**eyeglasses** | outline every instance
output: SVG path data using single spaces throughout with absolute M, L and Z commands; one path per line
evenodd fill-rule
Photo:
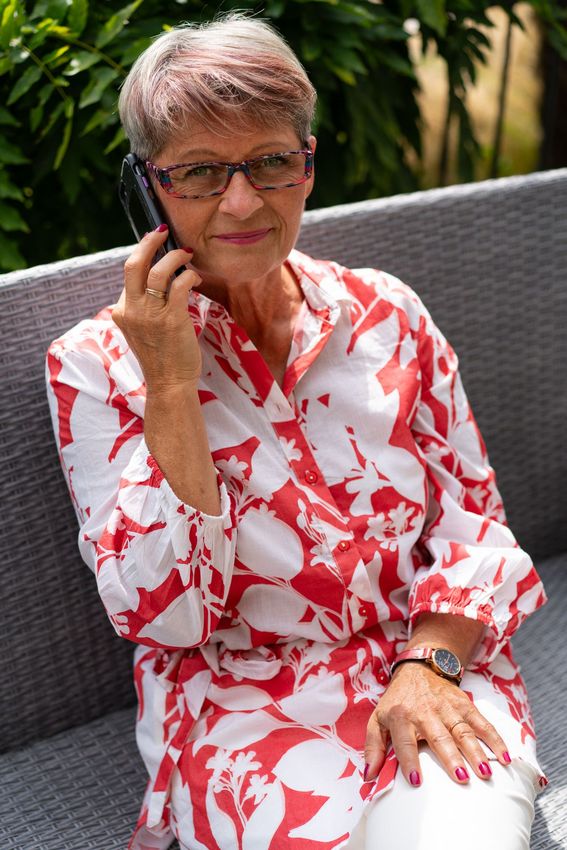
M 175 197 L 183 199 L 196 199 L 218 195 L 226 191 L 233 176 L 238 171 L 242 171 L 256 190 L 270 190 L 294 187 L 307 181 L 312 175 L 314 155 L 310 148 L 263 155 L 237 163 L 227 162 L 206 162 L 177 164 L 162 168 L 148 161 L 145 165 L 156 177 L 164 191 Z

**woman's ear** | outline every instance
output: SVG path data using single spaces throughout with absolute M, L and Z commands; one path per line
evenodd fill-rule
M 313 161 L 313 168 L 311 177 L 305 184 L 305 199 L 306 201 L 312 191 L 314 186 L 315 172 L 315 165 Z M 317 144 L 317 140 L 315 136 L 311 135 L 308 139 L 308 146 L 314 155 L 316 148 Z

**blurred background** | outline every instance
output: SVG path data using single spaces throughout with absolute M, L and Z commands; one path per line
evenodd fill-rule
M 117 198 L 117 184 L 121 161 L 129 148 L 118 123 L 116 104 L 120 84 L 137 56 L 157 33 L 184 21 L 204 22 L 232 8 L 248 11 L 270 21 L 288 41 L 305 66 L 320 95 L 315 133 L 318 137 L 316 188 L 309 201 L 312 208 L 434 187 L 567 165 L 567 0 L 538 0 L 492 4 L 468 0 L 249 0 L 212 5 L 194 0 L 139 0 L 129 3 L 95 0 L 0 0 L 0 272 L 132 243 L 132 236 Z

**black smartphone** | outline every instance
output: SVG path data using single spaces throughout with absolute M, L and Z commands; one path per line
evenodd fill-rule
M 123 159 L 119 187 L 119 197 L 135 236 L 138 241 L 142 239 L 145 233 L 154 230 L 162 223 L 169 224 L 161 208 L 158 200 L 154 192 L 144 164 L 135 154 L 130 153 Z M 167 240 L 155 257 L 154 262 L 164 256 L 167 251 L 174 250 L 178 247 L 170 231 Z

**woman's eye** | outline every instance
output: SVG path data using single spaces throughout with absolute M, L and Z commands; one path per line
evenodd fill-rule
M 286 164 L 287 160 L 286 157 L 280 155 L 278 156 L 273 156 L 267 157 L 262 160 L 262 166 L 270 168 L 276 168 L 279 166 Z
M 210 175 L 211 170 L 210 166 L 205 165 L 201 165 L 185 170 L 183 177 L 202 177 Z

